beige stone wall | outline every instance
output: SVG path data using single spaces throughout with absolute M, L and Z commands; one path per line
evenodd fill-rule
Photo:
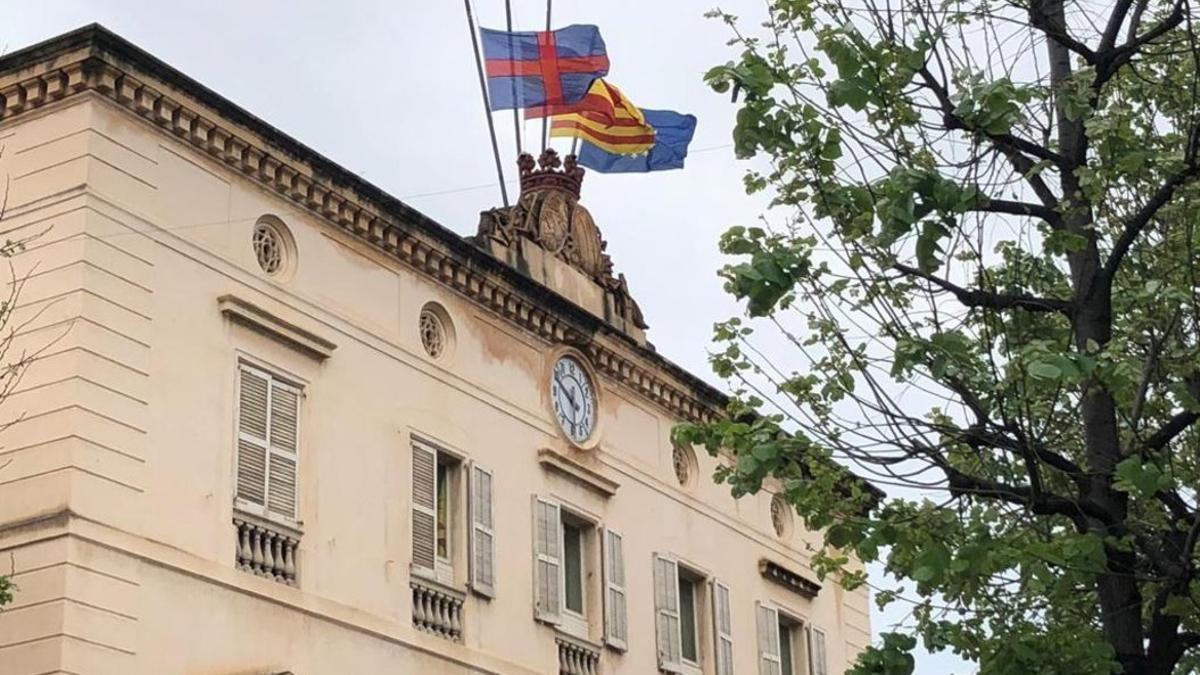
M 804 532 L 782 540 L 772 531 L 768 493 L 736 500 L 709 480 L 715 459 L 699 456 L 699 481 L 685 489 L 674 478 L 668 432 L 677 419 L 613 380 L 600 379 L 602 441 L 588 453 L 571 450 L 552 423 L 545 379 L 559 348 L 419 274 L 100 96 L 86 92 L 0 123 L 1 168 L 12 180 L 7 223 L 29 233 L 50 227 L 18 261 L 17 275 L 30 274 L 16 319 L 30 321 L 18 341 L 23 349 L 46 349 L 0 414 L 24 419 L 0 439 L 0 571 L 13 567 L 20 590 L 12 608 L 0 615 L 0 674 L 219 673 L 552 673 L 558 668 L 553 629 L 533 621 L 531 496 L 551 495 L 624 534 L 631 638 L 628 653 L 603 650 L 603 673 L 640 674 L 655 672 L 652 555 L 670 553 L 731 587 L 737 673 L 756 673 L 755 602 L 774 602 L 827 631 L 831 672 L 839 672 L 869 640 L 866 593 L 845 593 L 828 582 L 812 602 L 760 578 L 756 562 L 766 556 L 812 578 Z M 462 645 L 414 630 L 409 592 L 411 437 L 429 439 L 496 472 L 497 596 L 491 601 L 467 595 Z M 301 425 L 299 588 L 292 588 L 236 570 L 233 513 L 235 388 L 239 358 L 285 375 L 305 385 Z M 321 360 L 223 316 L 217 300 L 226 295 L 254 304 L 277 318 L 337 346 Z M 297 241 L 294 273 L 282 280 L 263 274 L 250 247 L 251 229 L 264 214 L 279 217 Z M 435 362 L 423 353 L 417 331 L 418 313 L 431 300 L 445 307 L 457 336 L 450 354 Z M 543 448 L 574 459 L 618 486 L 611 498 L 538 461 Z M 591 548 L 590 638 L 600 641 L 599 551 Z M 701 609 L 704 673 L 713 671 L 711 618 Z M 465 564 L 457 565 L 455 586 L 466 583 Z

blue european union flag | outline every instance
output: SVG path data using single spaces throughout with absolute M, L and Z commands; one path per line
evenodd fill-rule
M 642 109 L 646 122 L 655 129 L 655 144 L 648 152 L 640 155 L 627 155 L 610 153 L 586 141 L 582 142 L 578 157 L 579 164 L 601 173 L 644 172 L 683 168 L 688 147 L 693 137 L 697 121 L 695 116 L 667 110 Z

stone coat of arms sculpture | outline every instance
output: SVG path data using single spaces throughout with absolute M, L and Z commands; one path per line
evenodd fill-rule
M 554 149 L 546 149 L 536 162 L 530 154 L 522 154 L 518 160 L 521 190 L 517 204 L 511 207 L 491 209 L 482 213 L 476 239 L 478 243 L 514 249 L 521 238 L 531 241 L 550 255 L 565 262 L 591 279 L 603 290 L 608 320 L 627 332 L 644 331 L 647 327 L 640 309 L 631 296 L 624 275 L 614 276 L 611 258 L 605 253 L 606 245 L 589 211 L 578 202 L 584 172 L 572 154 L 561 160 Z

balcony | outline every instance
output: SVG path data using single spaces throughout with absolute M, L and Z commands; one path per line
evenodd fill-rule
M 297 530 L 237 511 L 233 520 L 236 530 L 237 568 L 241 570 L 291 586 L 297 586 L 298 573 L 296 555 L 300 534 Z
M 559 669 L 560 675 L 598 675 L 599 667 L 601 648 L 586 641 L 559 633 L 555 638 L 558 651 Z
M 465 594 L 459 591 L 430 580 L 414 578 L 410 581 L 412 597 L 413 625 L 419 630 L 453 641 L 461 641 L 463 623 L 462 616 L 465 599 Z

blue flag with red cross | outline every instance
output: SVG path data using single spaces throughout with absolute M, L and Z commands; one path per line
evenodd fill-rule
M 574 105 L 585 97 L 595 79 L 607 75 L 609 64 L 605 44 L 597 27 L 593 25 L 572 25 L 555 31 L 515 32 L 481 29 L 482 45 L 486 66 L 490 106 L 492 110 L 520 109 L 542 106 Z

